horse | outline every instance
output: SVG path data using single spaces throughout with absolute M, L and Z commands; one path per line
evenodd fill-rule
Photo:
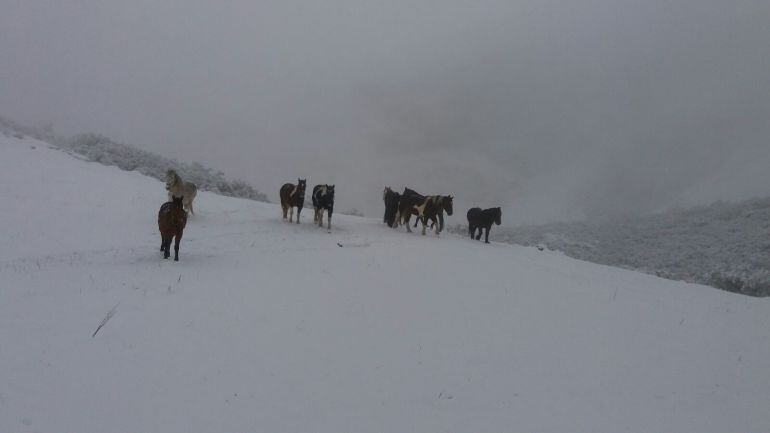
M 437 236 L 443 229 L 443 212 L 446 211 L 448 215 L 452 215 L 453 211 L 453 197 L 436 195 L 432 196 L 422 196 L 414 194 L 409 194 L 401 199 L 399 206 L 399 214 L 401 223 L 406 225 L 407 231 L 412 232 L 409 226 L 411 215 L 416 215 L 423 223 L 423 227 L 422 234 L 425 235 L 428 220 L 432 221 Z M 437 217 L 439 223 L 436 224 Z
M 158 224 L 162 240 L 160 250 L 164 252 L 164 259 L 168 259 L 170 255 L 170 245 L 173 237 L 175 240 L 175 244 L 174 248 L 175 252 L 175 261 L 179 261 L 179 246 L 187 220 L 187 213 L 184 209 L 182 196 L 173 197 L 172 201 L 164 203 L 160 208 L 158 215 Z
M 287 219 L 287 212 L 289 212 L 288 218 L 290 223 L 292 220 L 293 208 L 297 207 L 297 216 L 296 223 L 299 224 L 300 220 L 300 214 L 304 204 L 304 200 L 306 185 L 306 179 L 298 179 L 298 183 L 296 185 L 289 183 L 283 185 L 280 190 L 280 197 L 283 214 L 283 219 Z
M 317 222 L 319 227 L 323 226 L 322 220 L 324 208 L 327 210 L 328 222 L 327 230 L 331 230 L 331 221 L 334 203 L 334 197 L 335 185 L 317 185 L 313 188 L 312 197 L 312 201 L 315 212 L 314 221 Z
M 184 197 L 184 208 L 194 215 L 193 206 L 193 201 L 197 194 L 197 186 L 191 182 L 184 182 L 175 170 L 169 169 L 166 174 L 166 189 L 168 192 L 168 199 L 170 203 L 174 197 Z
M 453 196 L 440 196 L 440 205 L 437 209 L 436 215 L 431 219 L 432 223 L 431 228 L 433 228 L 436 224 L 436 216 L 438 219 L 439 226 L 436 233 L 443 231 L 444 227 L 444 218 L 443 213 L 445 210 L 450 217 L 453 213 Z
M 404 191 L 403 196 L 415 197 L 416 198 L 423 199 L 426 197 L 421 194 L 409 188 L 405 187 Z M 419 217 L 415 219 L 414 227 L 416 228 L 421 220 Z M 442 221 L 441 229 L 443 232 L 443 215 L 440 215 L 439 219 Z M 431 228 L 432 230 L 435 226 L 436 223 L 434 219 L 431 224 Z M 413 215 L 417 215 L 415 212 Z
M 425 196 L 405 186 L 403 193 L 399 196 L 398 211 L 398 218 L 395 219 L 394 227 L 398 227 L 403 222 L 403 218 L 402 213 L 406 208 L 411 208 L 410 203 L 414 203 L 425 199 Z M 417 218 L 414 227 L 417 227 L 418 221 L 419 223 L 419 218 Z M 414 215 L 418 215 L 416 211 L 412 211 L 411 214 Z M 402 200 L 403 202 L 403 210 L 402 207 Z M 408 231 L 412 231 L 408 228 L 407 226 Z
M 489 243 L 489 233 L 493 222 L 497 225 L 501 224 L 501 207 L 496 207 L 483 210 L 479 208 L 472 208 L 468 210 L 467 215 L 470 236 L 473 240 L 476 229 L 478 228 L 478 235 L 474 238 L 479 241 L 483 230 L 486 229 L 485 238 L 485 243 Z
M 385 223 L 390 227 L 394 227 L 398 225 L 397 224 L 396 217 L 398 213 L 399 202 L 402 196 L 399 193 L 395 192 L 389 187 L 386 186 L 383 192 L 383 200 L 385 204 L 385 211 L 383 221 Z

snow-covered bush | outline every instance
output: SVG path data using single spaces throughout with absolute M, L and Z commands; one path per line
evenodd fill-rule
M 7 134 L 21 136 L 30 136 L 81 156 L 88 160 L 118 167 L 123 170 L 134 171 L 165 181 L 165 174 L 168 169 L 175 169 L 184 180 L 194 182 L 200 190 L 210 191 L 222 195 L 268 202 L 267 196 L 241 180 L 229 181 L 220 170 L 216 172 L 196 162 L 189 164 L 170 159 L 126 144 L 115 142 L 107 137 L 97 134 L 83 134 L 68 138 L 57 137 L 51 127 L 37 128 L 26 127 L 4 118 L 0 117 L 0 132 Z
M 188 164 L 164 157 L 124 144 L 115 142 L 104 136 L 96 134 L 82 134 L 60 142 L 59 145 L 85 157 L 89 160 L 99 162 L 106 165 L 114 165 L 124 170 L 137 171 L 141 173 L 165 181 L 165 174 L 168 169 L 175 169 L 184 180 L 194 182 L 200 189 L 227 196 L 238 197 L 267 202 L 266 195 L 256 190 L 245 182 L 239 180 L 229 181 L 224 177 L 224 173 L 220 171 L 215 172 L 211 169 L 196 162 Z

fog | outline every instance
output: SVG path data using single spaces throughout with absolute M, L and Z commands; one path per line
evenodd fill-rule
M 461 223 L 468 206 L 503 206 L 505 224 L 648 212 L 672 207 L 770 194 L 770 5 L 769 1 L 659 0 L 385 1 L 202 1 L 186 0 L 121 2 L 46 0 L 3 0 L 0 12 L 0 114 L 30 125 L 50 125 L 63 135 L 91 131 L 181 160 L 199 161 L 250 183 L 277 201 L 280 184 L 306 176 L 309 184 L 336 183 L 337 211 L 355 207 L 374 217 L 381 214 L 383 186 L 412 187 L 426 194 L 454 194 L 456 214 L 449 223 Z

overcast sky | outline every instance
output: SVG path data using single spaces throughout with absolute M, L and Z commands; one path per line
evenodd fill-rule
M 424 193 L 455 194 L 457 212 L 449 223 L 461 223 L 468 206 L 503 206 L 505 224 L 657 210 L 668 207 L 770 194 L 770 0 L 545 0 L 465 1 L 453 0 L 326 1 L 184 0 L 148 1 L 1 0 L 0 5 L 0 115 L 31 125 L 51 124 L 60 134 L 94 132 L 184 161 L 198 161 L 250 182 L 277 202 L 279 185 L 302 175 L 311 183 L 337 183 L 337 210 L 356 207 L 373 217 L 381 213 L 383 186 L 411 186 Z

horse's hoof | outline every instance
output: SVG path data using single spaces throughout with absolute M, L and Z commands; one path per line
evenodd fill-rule
M 179 261 L 179 259 L 177 258 L 175 258 L 174 261 Z

